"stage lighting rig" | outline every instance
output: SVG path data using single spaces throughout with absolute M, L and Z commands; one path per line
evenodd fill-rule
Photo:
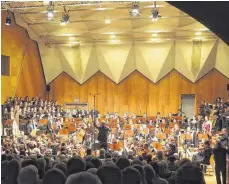
M 47 9 L 47 19 L 49 20 L 53 20 L 54 16 L 54 5 L 52 1 L 50 1 Z
M 130 16 L 135 17 L 136 17 L 140 16 L 139 3 L 137 2 L 133 2 L 132 5 L 130 12 L 129 11 Z
M 159 12 L 156 6 L 156 2 L 154 2 L 154 7 L 152 11 L 152 15 L 149 17 L 153 20 L 151 21 L 158 21 L 158 18 L 162 17 L 161 16 L 159 13 Z
M 70 17 L 67 11 L 66 10 L 65 6 L 64 8 L 64 12 L 62 16 L 62 18 L 60 22 L 60 25 L 63 26 L 67 25 L 69 22 Z
M 8 11 L 7 9 L 7 12 L 8 14 L 5 21 L 5 25 L 9 26 L 10 24 L 11 26 L 11 17 Z

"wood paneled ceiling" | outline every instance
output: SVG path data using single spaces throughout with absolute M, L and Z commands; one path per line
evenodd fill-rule
M 111 40 L 111 35 L 116 35 L 116 40 L 125 41 L 152 41 L 153 36 L 151 35 L 157 33 L 157 38 L 162 40 L 173 39 L 194 39 L 196 32 L 201 31 L 205 39 L 216 39 L 215 35 L 205 27 L 194 19 L 178 9 L 165 2 L 157 2 L 156 6 L 161 16 L 158 21 L 153 21 L 150 17 L 152 14 L 152 10 L 155 6 L 153 1 L 139 3 L 140 16 L 136 17 L 130 17 L 130 10 L 132 6 L 132 2 L 87 2 L 67 1 L 53 2 L 54 16 L 53 20 L 47 20 L 47 9 L 49 5 L 41 1 L 39 2 L 17 2 L 3 3 L 3 8 L 11 7 L 11 10 L 19 15 L 28 26 L 33 33 L 37 35 L 38 38 L 47 44 L 69 44 L 71 41 L 69 37 L 75 37 L 75 40 L 81 43 L 107 42 Z M 60 26 L 60 22 L 64 11 L 64 6 L 70 17 L 70 22 L 65 26 Z M 110 20 L 110 24 L 105 23 L 106 20 Z
M 99 2 L 65 1 L 53 2 L 54 18 L 51 20 L 47 20 L 47 10 L 49 6 L 47 2 L 6 2 L 2 3 L 2 7 L 11 11 L 15 14 L 16 23 L 26 28 L 31 38 L 38 42 L 47 84 L 49 83 L 61 73 L 65 72 L 80 83 L 83 83 L 99 70 L 115 82 L 118 83 L 135 70 L 139 71 L 153 82 L 157 82 L 173 69 L 177 70 L 191 81 L 195 82 L 209 71 L 216 68 L 229 78 L 229 50 L 227 45 L 208 29 L 200 23 L 180 10 L 165 2 L 156 2 L 156 8 L 161 16 L 156 22 L 151 19 L 152 11 L 155 7 L 155 2 L 151 1 L 138 3 L 139 7 L 140 15 L 136 17 L 130 16 L 130 11 L 132 7 L 132 2 Z M 64 10 L 70 17 L 70 22 L 65 26 L 61 26 L 60 23 Z M 107 19 L 111 22 L 108 25 Z

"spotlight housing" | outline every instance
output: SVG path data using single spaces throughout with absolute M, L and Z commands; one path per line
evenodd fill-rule
M 152 15 L 149 17 L 153 20 L 151 21 L 158 21 L 158 17 L 159 19 L 161 17 L 158 10 L 156 6 L 156 2 L 154 2 L 154 8 L 152 10 Z
M 140 16 L 139 3 L 135 2 L 133 2 L 132 7 L 129 13 L 131 15 L 129 16 L 136 17 Z
M 9 26 L 10 24 L 11 26 L 11 18 L 9 14 L 8 14 L 5 21 L 5 25 Z
M 47 9 L 47 19 L 49 20 L 53 20 L 54 16 L 54 6 L 52 0 L 51 2 L 50 0 L 49 5 Z
M 68 24 L 69 22 L 70 17 L 67 11 L 66 10 L 65 6 L 64 9 L 64 13 L 62 14 L 62 18 L 60 22 L 60 25 L 64 26 Z
M 159 17 L 159 13 L 157 9 L 153 9 L 152 12 L 152 21 L 157 21 Z
M 69 23 L 69 19 L 70 17 L 66 12 L 65 14 L 63 14 L 61 22 L 60 20 L 60 25 L 64 26 L 68 24 Z
M 54 18 L 54 14 L 53 10 L 54 9 L 48 8 L 47 14 L 47 18 L 48 20 L 52 20 Z

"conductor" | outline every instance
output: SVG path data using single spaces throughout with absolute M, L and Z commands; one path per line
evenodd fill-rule
M 98 139 L 100 145 L 100 149 L 103 148 L 107 151 L 108 147 L 108 142 L 107 144 L 108 136 L 108 132 L 111 130 L 105 126 L 105 122 L 101 122 L 101 126 L 100 127 L 96 125 L 95 120 L 94 123 L 95 128 L 97 128 L 99 130 Z

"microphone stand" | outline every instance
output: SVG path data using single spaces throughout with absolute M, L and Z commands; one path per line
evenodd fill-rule
M 96 119 L 95 115 L 96 109 L 95 110 L 96 102 L 96 98 L 99 94 L 100 96 L 100 93 L 93 93 L 95 94 L 90 93 L 89 95 L 93 95 L 93 104 L 94 102 L 93 106 L 94 104 L 94 109 L 92 111 L 92 119 L 93 123 L 96 123 Z M 95 127 L 93 124 L 93 131 L 94 129 L 93 134 L 93 144 L 95 148 Z

